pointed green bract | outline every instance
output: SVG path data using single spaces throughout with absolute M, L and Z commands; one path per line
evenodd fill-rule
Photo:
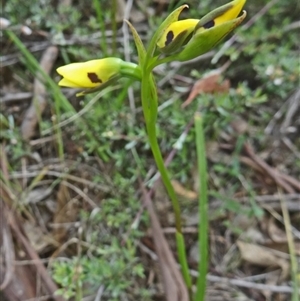
M 144 45 L 139 35 L 136 30 L 133 26 L 128 20 L 124 20 L 128 25 L 132 33 L 137 50 L 140 63 L 140 65 L 143 65 L 145 60 L 146 52 Z

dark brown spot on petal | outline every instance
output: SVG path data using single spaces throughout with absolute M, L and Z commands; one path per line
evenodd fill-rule
M 215 24 L 214 20 L 210 20 L 212 21 L 209 21 L 202 26 L 206 29 L 212 28 Z
M 167 46 L 173 41 L 174 37 L 174 35 L 173 31 L 169 31 L 167 34 L 165 44 L 165 46 Z
M 92 83 L 102 83 L 102 80 L 98 78 L 97 74 L 95 73 L 87 73 L 88 77 Z

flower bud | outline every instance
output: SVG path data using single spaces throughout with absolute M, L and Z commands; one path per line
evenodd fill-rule
M 243 21 L 246 16 L 246 11 L 243 11 L 242 15 L 239 17 L 220 24 L 216 26 L 214 24 L 215 21 L 213 19 L 201 26 L 198 24 L 194 34 L 190 41 L 178 55 L 177 58 L 179 61 L 183 61 L 190 60 L 199 56 L 209 51 L 214 47 L 227 35 L 231 32 Z
M 209 13 L 199 20 L 195 19 L 189 19 L 178 21 L 178 15 L 176 15 L 177 19 L 171 23 L 169 22 L 167 26 L 161 30 L 162 32 L 157 41 L 157 46 L 160 51 L 165 54 L 170 54 L 178 51 L 178 55 L 176 55 L 176 59 L 183 61 L 189 60 L 201 55 L 210 50 L 228 34 L 242 22 L 246 16 L 245 10 L 240 17 L 238 17 L 246 1 L 247 0 L 235 0 L 218 8 Z
M 72 63 L 58 68 L 57 71 L 63 78 L 57 85 L 68 87 L 75 88 L 94 88 L 106 82 L 115 75 L 119 74 L 123 60 L 113 57 L 108 58 L 100 59 L 79 63 Z

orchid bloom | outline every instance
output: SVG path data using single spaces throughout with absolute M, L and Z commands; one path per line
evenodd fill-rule
M 244 10 L 240 17 L 239 15 L 246 1 L 246 0 L 235 0 L 218 8 L 209 13 L 199 20 L 197 19 L 188 19 L 175 21 L 168 25 L 168 27 L 163 30 L 157 41 L 157 46 L 160 51 L 165 54 L 171 54 L 176 53 L 176 59 L 180 61 L 184 61 L 192 59 L 210 50 L 228 34 L 232 31 L 243 21 L 246 16 L 246 12 Z M 183 6 L 183 8 L 188 6 Z
M 124 76 L 138 78 L 139 80 L 140 76 L 139 67 L 135 64 L 128 62 L 126 62 L 118 58 L 112 57 L 107 57 L 109 58 L 98 59 L 80 63 L 72 63 L 58 68 L 57 71 L 63 77 L 57 85 L 74 88 L 95 88 L 99 87 L 110 80 L 116 77 L 117 78 Z

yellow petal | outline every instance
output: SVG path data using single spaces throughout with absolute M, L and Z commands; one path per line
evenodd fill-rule
M 178 37 L 181 33 L 186 32 L 186 36 L 193 32 L 194 28 L 198 24 L 199 20 L 197 19 L 185 19 L 187 20 L 182 20 L 171 23 L 167 29 L 157 42 L 157 46 L 162 49 L 167 46 Z
M 216 26 L 225 22 L 236 18 L 240 13 L 242 9 L 245 4 L 246 0 L 236 0 L 229 3 L 230 4 L 233 6 L 225 12 L 225 13 L 214 19 L 215 25 Z
M 62 78 L 58 84 L 60 86 L 68 87 L 73 88 L 78 88 L 78 84 L 72 82 L 64 78 Z
M 117 58 L 107 58 L 101 59 L 88 61 L 83 63 L 74 63 L 63 66 L 58 68 L 57 72 L 64 77 L 59 83 L 62 87 L 62 85 L 70 87 L 87 88 L 92 88 L 96 87 L 109 80 L 111 77 L 119 72 L 121 64 L 121 60 Z

